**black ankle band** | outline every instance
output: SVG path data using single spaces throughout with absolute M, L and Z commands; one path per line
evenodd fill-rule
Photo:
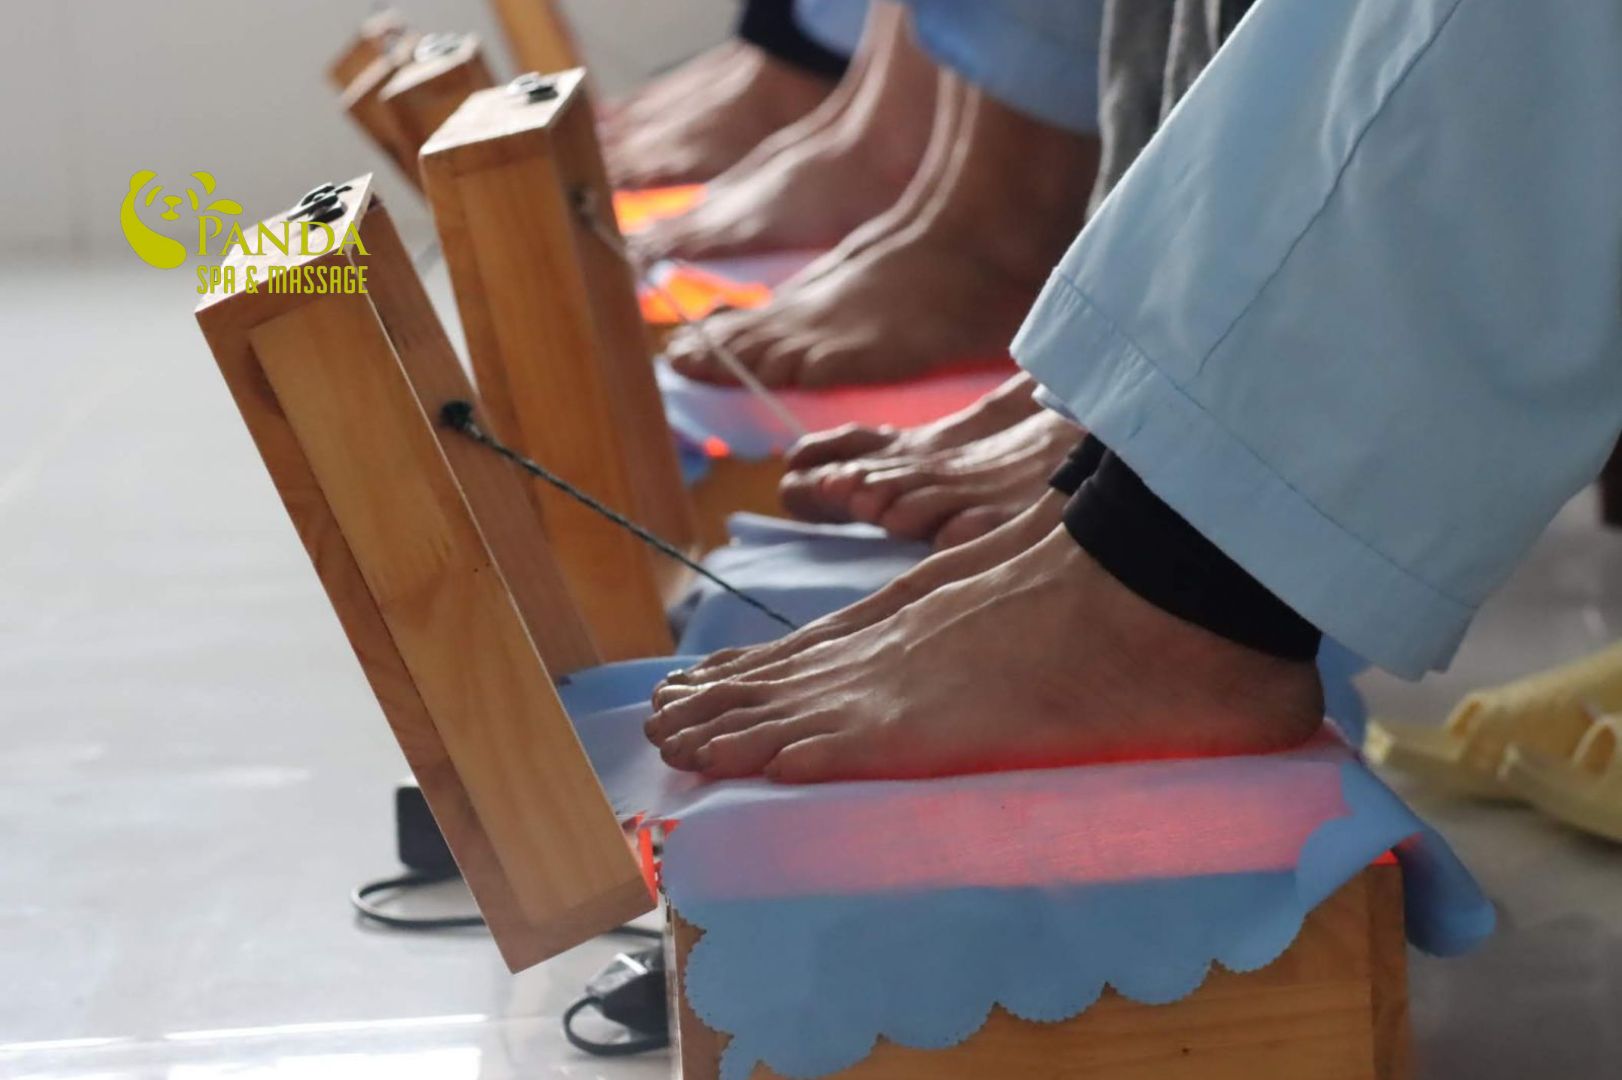
M 1220 0 L 1219 29 L 1221 39 L 1224 43 L 1240 21 L 1254 4 L 1257 0 Z
M 1067 496 L 1074 496 L 1086 480 L 1092 476 L 1108 451 L 1102 442 L 1089 433 L 1069 454 L 1066 459 L 1048 480 L 1049 487 Z
M 1068 504 L 1063 522 L 1071 535 L 1106 571 L 1141 598 L 1175 616 L 1236 643 L 1289 661 L 1310 661 L 1317 655 L 1322 633 L 1276 597 L 1147 488 L 1135 472 L 1115 455 L 1109 452 Z
M 832 80 L 841 79 L 849 66 L 850 58 L 828 48 L 811 38 L 800 26 L 794 14 L 794 0 L 747 0 L 736 31 L 738 37 L 762 49 L 776 58 L 812 74 Z

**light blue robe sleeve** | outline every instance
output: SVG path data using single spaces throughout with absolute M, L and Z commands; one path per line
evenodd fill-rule
M 1622 428 L 1622 2 L 1600 0 L 1261 0 L 1090 223 L 1056 271 L 1014 346 L 1022 366 L 1141 475 L 1152 489 L 1258 579 L 1326 632 L 1387 669 L 1410 678 L 1447 663 L 1481 601 L 1500 584 L 1559 507 L 1596 474 Z

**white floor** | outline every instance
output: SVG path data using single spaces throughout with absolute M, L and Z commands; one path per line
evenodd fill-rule
M 625 942 L 597 942 L 514 979 L 479 933 L 408 936 L 365 928 L 350 915 L 345 896 L 356 882 L 392 871 L 390 787 L 405 769 L 190 318 L 189 283 L 121 260 L 104 267 L 0 267 L 0 331 L 7 393 L 0 397 L 0 947 L 0 1078 L 37 1080 L 261 1078 L 279 1080 L 451 1080 L 664 1075 L 663 1058 L 607 1063 L 578 1055 L 560 1039 L 558 1013 Z M 1415 957 L 1412 968 L 1421 1075 L 1429 1080 L 1597 1080 L 1622 1073 L 1622 850 L 1576 837 L 1522 810 L 1475 807 L 1408 790 L 1418 808 L 1448 833 L 1504 907 L 1504 932 L 1480 955 L 1448 963 Z M 1366 686 L 1379 709 L 1438 720 L 1462 690 L 1577 654 L 1622 635 L 1622 535 L 1601 534 L 1585 501 L 1564 513 L 1514 583 L 1483 617 L 1453 673 L 1413 688 L 1372 676 Z

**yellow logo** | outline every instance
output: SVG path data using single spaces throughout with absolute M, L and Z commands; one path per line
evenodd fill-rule
M 187 188 L 186 196 L 165 196 L 161 220 L 178 221 L 180 204 L 187 200 L 196 217 L 196 246 L 194 250 L 143 221 L 136 207 L 152 207 L 163 190 L 162 185 L 150 186 L 157 175 L 148 169 L 132 174 L 120 211 L 120 224 L 129 246 L 144 261 L 160 270 L 182 267 L 192 255 L 207 259 L 217 255 L 221 262 L 197 267 L 198 294 L 268 291 L 275 292 L 366 293 L 365 266 L 348 263 L 337 265 L 282 265 L 274 256 L 300 259 L 323 256 L 335 251 L 368 255 L 352 219 L 340 235 L 331 224 L 347 216 L 343 197 L 350 187 L 322 184 L 277 220 L 260 223 L 247 233 L 238 221 L 226 221 L 243 213 L 241 204 L 225 198 L 204 203 L 216 190 L 215 178 L 205 171 L 190 174 L 200 187 Z M 235 250 L 252 259 L 269 260 L 269 264 L 237 266 L 227 259 Z M 210 244 L 218 239 L 218 251 L 210 251 Z
M 125 237 L 133 251 L 148 264 L 160 269 L 173 269 L 185 264 L 189 252 L 181 242 L 154 229 L 141 219 L 136 208 L 138 201 L 149 208 L 164 189 L 161 184 L 145 189 L 157 176 L 151 170 L 141 170 L 132 175 L 120 212 L 120 224 Z M 213 194 L 217 183 L 211 174 L 199 171 L 190 174 L 202 188 L 201 197 L 196 187 L 187 189 L 191 210 L 199 216 L 199 238 L 207 236 L 208 225 L 212 221 L 215 234 L 223 230 L 223 215 L 239 215 L 243 208 L 233 200 L 219 199 L 202 206 L 202 199 Z M 159 216 L 164 220 L 178 220 L 182 195 L 169 195 L 162 200 L 168 208 Z M 199 254 L 207 254 L 200 238 Z

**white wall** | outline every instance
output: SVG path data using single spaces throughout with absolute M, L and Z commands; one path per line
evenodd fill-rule
M 0 255 L 23 253 L 81 254 L 121 245 L 116 214 L 133 171 L 153 169 L 171 193 L 179 193 L 188 173 L 202 168 L 217 176 L 220 195 L 241 201 L 250 222 L 285 206 L 315 183 L 376 169 L 387 192 L 404 187 L 338 111 L 325 67 L 373 4 L 364 0 L 3 0 L 6 54 L 0 65 Z M 599 85 L 610 93 L 721 38 L 734 10 L 732 0 L 565 0 Z M 489 9 L 481 0 L 394 0 L 412 24 L 426 30 L 473 30 L 482 35 L 499 78 L 515 72 Z M 421 210 L 413 198 L 393 203 L 408 221 Z

